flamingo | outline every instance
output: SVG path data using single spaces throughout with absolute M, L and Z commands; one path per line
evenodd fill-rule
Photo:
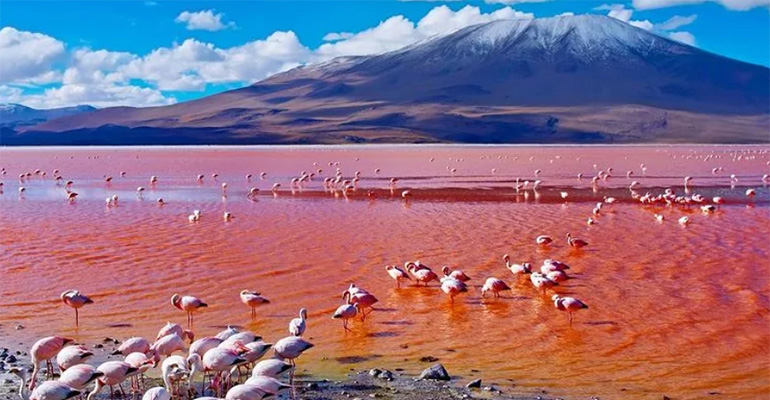
M 247 306 L 251 308 L 251 317 L 254 318 L 256 317 L 256 307 L 262 304 L 267 304 L 271 302 L 267 299 L 263 297 L 262 298 L 260 293 L 255 291 L 242 290 L 240 293 L 240 298 L 243 303 Z
M 156 341 L 161 338 L 170 334 L 175 334 L 183 339 L 188 338 L 192 344 L 194 337 L 194 333 L 190 330 L 184 330 L 180 325 L 175 323 L 167 322 L 159 331 L 158 335 L 156 337 Z
M 566 272 L 559 270 L 555 270 L 549 272 L 545 274 L 546 278 L 550 280 L 558 283 L 566 280 L 569 278 Z
M 756 191 L 753 189 L 747 189 L 745 193 L 745 195 L 751 199 L 753 199 L 756 195 Z
M 572 325 L 573 317 L 573 313 L 578 311 L 582 309 L 587 309 L 588 307 L 586 304 L 579 300 L 571 297 L 561 297 L 557 294 L 552 295 L 552 299 L 556 308 L 562 311 L 567 311 L 569 316 L 569 321 Z
M 63 292 L 60 296 L 63 303 L 71 307 L 75 310 L 76 322 L 77 327 L 79 323 L 78 309 L 82 307 L 87 304 L 92 304 L 93 302 L 90 298 L 82 294 L 78 290 L 73 289 Z
M 29 390 L 32 391 L 36 384 L 36 378 L 42 364 L 45 360 L 47 367 L 47 376 L 53 376 L 53 365 L 51 361 L 66 344 L 73 342 L 73 339 L 57 336 L 52 336 L 40 339 L 33 345 L 30 351 L 31 361 L 33 365 L 33 370 L 29 385 Z
M 191 362 L 187 358 L 177 355 L 168 357 L 164 360 L 161 366 L 162 376 L 166 390 L 174 394 L 181 395 L 180 391 L 177 384 L 184 379 L 189 379 L 190 383 L 194 380 L 190 373 Z M 196 353 L 190 357 L 199 357 Z
M 232 326 L 228 325 L 224 330 L 218 333 L 215 337 L 222 340 L 226 340 L 227 339 L 231 336 L 236 334 L 240 332 L 239 330 Z
M 157 340 L 151 347 L 150 352 L 153 353 L 153 357 L 157 360 L 161 356 L 169 356 L 178 351 L 185 352 L 184 341 L 177 333 L 171 333 Z
M 467 286 L 461 281 L 457 279 L 450 276 L 446 276 L 440 279 L 441 286 L 441 290 L 445 293 L 450 296 L 450 301 L 453 306 L 454 301 L 454 297 L 460 294 L 468 291 Z
M 143 385 L 144 375 L 150 367 L 154 368 L 157 364 L 157 360 L 153 357 L 153 358 L 148 357 L 148 355 L 142 352 L 134 352 L 126 355 L 123 361 L 129 364 L 130 366 L 138 369 L 138 374 L 131 376 L 132 390 L 135 386 L 139 390 L 140 384 Z
M 400 282 L 403 280 L 411 280 L 407 273 L 398 267 L 393 265 L 387 265 L 385 268 L 390 277 L 397 281 L 397 287 L 400 288 Z
M 256 364 L 252 370 L 252 376 L 266 376 L 270 377 L 277 378 L 286 372 L 292 369 L 292 365 L 284 361 L 275 359 L 268 359 L 260 361 Z
M 11 367 L 8 371 L 9 375 L 10 374 L 16 375 L 21 380 L 19 388 L 19 395 L 23 398 L 26 385 L 26 382 L 28 378 L 26 369 L 15 367 Z
M 547 274 L 553 271 L 564 271 L 571 268 L 566 264 L 557 260 L 549 259 L 545 259 L 541 268 L 541 274 Z
M 56 355 L 56 362 L 60 370 L 64 371 L 73 366 L 84 363 L 89 358 L 95 354 L 83 346 L 79 345 L 77 346 L 66 346 Z
M 78 390 L 84 389 L 86 385 L 87 385 L 104 375 L 93 366 L 86 364 L 80 364 L 72 367 L 63 372 L 59 378 L 58 381 Z
M 466 274 L 459 270 L 450 271 L 449 267 L 445 266 L 442 269 L 444 276 L 449 276 L 463 283 L 468 281 L 472 279 L 466 275 Z
M 271 396 L 259 387 L 252 385 L 240 384 L 242 385 L 237 385 L 230 389 L 226 394 L 225 400 L 258 400 Z
M 250 377 L 245 383 L 245 385 L 250 385 L 259 388 L 265 392 L 269 395 L 277 395 L 280 391 L 287 390 L 292 388 L 292 386 L 285 384 L 281 382 L 275 378 L 262 376 L 257 376 L 255 377 Z
M 685 216 L 683 216 L 678 220 L 679 224 L 685 226 L 689 224 L 690 222 L 690 221 L 689 217 Z
M 567 233 L 567 241 L 568 243 L 572 248 L 579 249 L 588 245 L 588 242 L 584 241 L 584 240 L 572 237 L 571 233 Z
M 150 351 L 151 344 L 148 340 L 142 337 L 131 337 L 123 342 L 116 350 L 111 353 L 113 355 L 123 355 L 124 357 L 134 352 L 147 353 Z
M 358 292 L 352 295 L 348 292 L 343 293 L 343 300 L 347 301 L 350 304 L 357 304 L 360 311 L 362 315 L 362 322 L 366 317 L 367 315 L 374 311 L 373 305 L 377 303 L 378 299 L 374 296 L 367 292 Z M 370 308 L 368 312 L 366 312 L 366 308 Z
M 66 400 L 74 397 L 80 395 L 81 392 L 63 383 L 56 381 L 47 381 L 43 383 L 30 394 L 29 400 Z
M 522 275 L 531 273 L 531 263 L 515 264 L 510 264 L 510 257 L 507 253 L 502 257 L 506 264 L 506 268 L 510 270 L 512 274 L 516 275 L 517 277 Z
M 205 371 L 215 372 L 217 374 L 211 386 L 216 389 L 219 394 L 221 387 L 220 383 L 221 379 L 221 373 L 225 372 L 238 365 L 245 363 L 247 361 L 240 356 L 239 352 L 229 348 L 217 347 L 205 353 L 202 360 L 202 365 Z
M 294 336 L 302 336 L 306 330 L 307 310 L 303 307 L 299 312 L 299 318 L 295 318 L 290 321 L 289 326 L 289 333 Z
M 315 346 L 313 344 L 299 337 L 290 336 L 277 341 L 273 347 L 276 358 L 280 360 L 288 360 L 292 368 L 290 371 L 290 384 L 293 388 L 294 370 L 296 366 L 295 361 L 301 354 Z
M 217 347 L 225 341 L 215 337 L 206 337 L 197 340 L 191 344 L 188 351 L 188 355 L 197 354 L 202 357 L 210 350 Z
M 194 296 L 187 295 L 183 296 L 179 296 L 178 294 L 174 294 L 171 298 L 171 304 L 178 309 L 186 312 L 188 319 L 188 326 L 192 326 L 194 321 L 193 320 L 193 313 L 200 308 L 204 308 L 208 306 L 208 305 L 198 298 Z
M 161 387 L 155 387 L 146 391 L 143 396 L 141 400 L 171 400 L 171 396 L 165 388 Z
M 109 361 L 100 365 L 97 369 L 98 371 L 104 374 L 96 380 L 96 384 L 92 392 L 87 396 L 87 400 L 92 400 L 94 396 L 99 393 L 104 386 L 110 386 L 110 398 L 114 398 L 114 387 L 116 384 L 125 398 L 121 384 L 128 378 L 134 374 L 138 373 L 139 369 L 134 367 L 127 363 L 122 361 Z
M 244 332 L 239 332 L 231 336 L 224 340 L 220 347 L 225 347 L 229 346 L 235 348 L 239 346 L 234 347 L 231 345 L 235 344 L 246 345 L 244 344 L 255 342 L 262 339 L 262 337 L 252 332 L 248 331 L 242 331 Z
M 539 245 L 543 246 L 547 246 L 553 242 L 553 239 L 550 237 L 545 235 L 541 235 L 536 238 L 536 243 Z
M 423 282 L 427 288 L 429 282 L 434 280 L 439 281 L 438 276 L 427 267 L 414 263 L 407 263 L 407 269 L 415 278 L 418 283 Z
M 499 298 L 499 292 L 507 290 L 511 290 L 511 288 L 503 281 L 497 278 L 493 277 L 489 277 L 485 282 L 482 288 L 482 297 L 485 297 L 486 292 L 491 292 L 495 298 Z
M 558 283 L 551 280 L 546 276 L 541 273 L 537 272 L 533 272 L 530 276 L 530 280 L 535 287 L 542 290 L 544 296 L 547 288 L 551 288 L 558 285 Z

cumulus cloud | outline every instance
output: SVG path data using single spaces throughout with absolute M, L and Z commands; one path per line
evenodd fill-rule
M 720 4 L 728 9 L 743 11 L 758 7 L 770 7 L 770 0 L 632 0 L 633 7 L 640 10 L 652 9 L 683 5 L 687 5 L 703 3 L 708 1 Z
M 317 58 L 324 59 L 341 56 L 377 54 L 398 49 L 436 35 L 444 35 L 471 25 L 489 22 L 494 20 L 524 18 L 534 18 L 534 14 L 521 12 L 508 7 L 504 7 L 490 13 L 484 13 L 477 7 L 468 5 L 457 11 L 453 11 L 445 5 L 434 8 L 415 24 L 408 19 L 401 15 L 391 17 L 372 28 L 356 33 L 344 40 L 321 45 L 316 52 Z
M 2 55 L 2 62 L 0 62 L 0 82 L 14 82 L 45 83 L 56 79 L 57 75 L 51 71 L 52 65 L 63 58 L 65 51 L 64 43 L 45 34 L 21 31 L 11 27 L 0 28 L 0 55 Z
M 631 20 L 634 10 L 625 8 L 625 6 L 621 4 L 604 4 L 593 9 L 597 10 L 608 10 L 608 16 L 624 22 L 636 27 L 650 31 L 655 26 L 648 20 Z
M 155 89 L 129 85 L 97 84 L 65 84 L 60 87 L 47 89 L 43 93 L 24 96 L 23 101 L 25 105 L 35 108 L 54 108 L 84 104 L 88 104 L 97 107 L 126 106 L 145 107 L 172 104 L 177 101 L 172 97 L 166 97 L 159 91 Z
M 213 10 L 203 10 L 198 12 L 183 11 L 176 17 L 175 22 L 180 23 L 186 23 L 186 29 L 193 30 L 219 31 L 227 28 L 235 26 L 234 22 L 223 23 L 224 13 L 217 13 Z
M 325 35 L 322 39 L 324 41 L 336 41 L 341 40 L 348 39 L 354 36 L 354 34 L 349 32 L 333 32 Z
M 696 45 L 696 40 L 693 34 L 689 32 L 683 31 L 677 31 L 675 32 L 671 32 L 668 34 L 670 38 L 689 45 L 694 46 Z
M 549 1 L 551 0 L 484 0 L 485 3 L 490 4 L 498 4 L 511 5 L 525 3 L 539 3 Z
M 697 19 L 697 15 L 682 16 L 676 15 L 664 22 L 659 24 L 656 24 L 656 28 L 662 30 L 674 30 L 679 28 L 693 23 Z

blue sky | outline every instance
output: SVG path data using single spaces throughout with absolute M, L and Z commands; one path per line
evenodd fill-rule
M 35 107 L 46 108 L 86 103 L 102 106 L 122 105 L 147 106 L 183 101 L 242 86 L 297 65 L 321 61 L 340 55 L 369 54 L 391 50 L 432 35 L 445 34 L 470 24 L 503 18 L 537 18 L 569 13 L 608 14 L 631 24 L 696 46 L 704 50 L 751 63 L 770 66 L 770 0 L 634 0 L 622 2 L 578 1 L 488 0 L 484 2 L 452 1 L 196 1 L 3 1 L 0 8 L 0 102 L 19 102 Z

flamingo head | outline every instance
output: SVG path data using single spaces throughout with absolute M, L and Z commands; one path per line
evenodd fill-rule
M 450 274 L 450 270 L 448 266 L 444 266 L 442 269 L 442 274 L 443 272 L 444 276 L 449 276 Z
M 177 294 L 175 293 L 171 298 L 171 304 L 176 308 L 180 310 L 184 310 L 183 309 L 181 305 L 181 297 Z
M 195 335 L 194 335 L 193 331 L 189 330 L 184 330 L 183 333 L 183 340 L 186 336 L 189 340 L 191 344 L 194 340 Z
M 504 254 L 503 259 L 506 263 L 510 262 L 510 256 L 508 254 Z
M 301 310 L 300 308 L 299 314 L 301 318 L 301 319 L 306 320 L 308 318 L 307 315 L 307 310 L 306 308 L 302 308 Z

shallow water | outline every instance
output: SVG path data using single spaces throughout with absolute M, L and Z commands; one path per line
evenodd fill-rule
M 379 146 L 369 147 L 63 148 L 0 149 L 4 193 L 0 197 L 0 346 L 32 342 L 43 335 L 60 334 L 92 344 L 107 336 L 123 339 L 136 334 L 152 339 L 165 321 L 185 322 L 185 315 L 168 303 L 172 293 L 195 294 L 211 306 L 195 316 L 196 337 L 213 335 L 229 323 L 252 329 L 272 342 L 286 335 L 288 322 L 302 306 L 309 308 L 308 337 L 317 346 L 297 361 L 306 372 L 325 377 L 341 377 L 351 368 L 383 367 L 417 373 L 429 364 L 419 362 L 420 356 L 435 355 L 454 376 L 496 382 L 508 393 L 536 394 L 545 389 L 549 395 L 575 398 L 596 395 L 606 398 L 703 398 L 713 391 L 733 400 L 770 397 L 770 234 L 769 191 L 760 178 L 770 172 L 768 148 L 739 146 L 595 147 Z M 383 269 L 386 264 L 400 264 L 417 259 L 439 271 L 442 265 L 457 266 L 473 278 L 471 291 L 452 305 L 438 288 L 397 287 Z M 694 176 L 692 192 L 725 197 L 729 203 L 710 216 L 693 209 L 641 205 L 631 201 L 628 186 L 633 179 L 641 183 L 640 193 L 671 187 L 681 194 L 684 175 Z M 546 257 L 569 263 L 573 278 L 544 297 L 525 280 L 517 282 L 503 266 L 502 254 L 539 266 Z M 365 323 L 353 322 L 353 333 L 344 334 L 340 321 L 330 319 L 343 291 L 352 281 L 379 297 L 378 309 Z M 319 176 L 292 195 L 289 179 L 321 168 L 320 178 L 332 176 L 338 166 L 347 179 L 360 170 L 359 188 L 347 198 L 324 191 Z M 61 305 L 58 294 L 75 287 L 96 301 L 81 310 L 81 327 L 75 330 L 72 310 Z M 554 292 L 586 301 L 590 308 L 577 313 L 573 326 L 549 299 Z M 480 286 L 489 275 L 507 280 L 514 290 L 498 300 L 480 298 Z M 258 290 L 273 302 L 260 308 L 254 322 L 237 295 L 243 289 Z M 605 209 L 594 226 L 585 224 L 595 203 L 610 194 L 621 202 Z M 73 184 L 78 200 L 69 204 L 63 187 L 51 179 L 55 167 Z M 584 251 L 570 251 L 563 239 L 568 231 L 591 243 Z M 613 176 L 592 190 L 590 176 L 613 166 Z M 549 250 L 535 246 L 534 237 L 546 233 L 557 240 Z M 18 175 L 37 169 L 48 172 L 19 183 Z M 187 216 L 196 208 L 204 213 L 200 223 L 188 223 Z M 120 198 L 118 207 L 106 207 L 104 199 L 116 193 Z M 515 193 L 515 178 L 529 181 L 528 189 Z M 250 187 L 262 189 L 255 201 L 245 198 Z M 758 190 L 754 201 L 743 195 L 748 186 Z M 405 188 L 415 196 L 406 204 L 399 195 Z M 686 214 L 693 222 L 684 228 L 675 221 Z M 283 185 L 275 196 L 269 191 L 275 181 Z M 224 210 L 236 216 L 230 223 L 222 220 Z M 400 178 L 391 196 L 390 177 Z M 530 189 L 534 180 L 542 180 L 537 193 Z M 134 193 L 138 185 L 147 189 L 140 198 Z M 655 222 L 654 213 L 664 214 L 664 223 Z M 168 202 L 162 208 L 154 202 L 159 196 Z M 158 175 L 159 183 L 150 186 L 149 176 Z M 228 182 L 227 197 L 222 197 L 222 182 Z M 202 185 L 194 178 L 205 173 Z M 733 188 L 730 173 L 739 179 Z M 108 186 L 104 175 L 115 177 Z

